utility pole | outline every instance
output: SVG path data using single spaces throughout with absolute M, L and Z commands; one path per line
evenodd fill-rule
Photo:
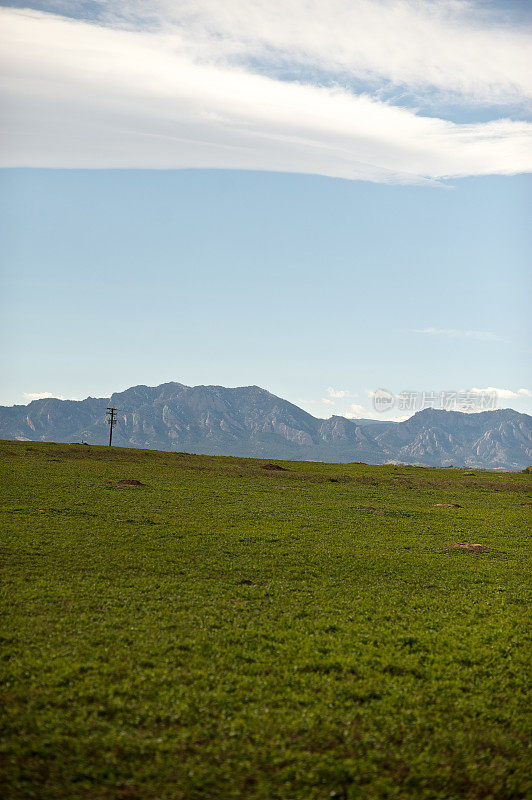
M 107 422 L 110 426 L 109 439 L 109 448 L 112 444 L 112 438 L 113 428 L 116 424 L 115 412 L 118 410 L 116 407 L 107 407 L 106 416 L 108 417 Z

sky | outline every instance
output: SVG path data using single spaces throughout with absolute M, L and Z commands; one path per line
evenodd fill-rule
M 308 0 L 238 0 L 57 2 L 0 3 L 0 109 L 0 243 L 3 342 L 0 404 L 22 404 L 41 396 L 106 396 L 135 384 L 155 385 L 172 379 L 187 384 L 259 385 L 319 415 L 402 419 L 437 395 L 484 399 L 497 391 L 497 405 L 532 413 L 530 295 L 532 128 L 532 3 L 509 0 L 331 0 L 327 4 Z M 394 404 L 384 412 L 375 408 L 374 391 L 388 389 Z

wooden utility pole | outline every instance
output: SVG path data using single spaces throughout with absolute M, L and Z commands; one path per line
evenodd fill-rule
M 112 437 L 113 429 L 116 424 L 115 412 L 118 410 L 116 407 L 107 407 L 106 415 L 108 416 L 107 422 L 110 426 L 109 441 L 109 448 L 112 444 Z

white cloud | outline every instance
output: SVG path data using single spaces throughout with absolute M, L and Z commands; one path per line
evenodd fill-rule
M 453 338 L 467 338 L 482 341 L 503 341 L 503 338 L 492 332 L 486 331 L 463 330 L 455 329 L 439 329 L 430 327 L 423 329 L 414 329 L 415 333 L 430 335 L 441 336 Z
M 510 389 L 492 387 L 480 388 L 474 387 L 466 391 L 470 394 L 479 395 L 496 394 L 499 399 L 515 399 L 523 397 L 532 397 L 532 391 L 523 387 L 517 391 L 514 391 Z
M 373 412 L 368 411 L 363 405 L 354 403 L 349 406 L 350 410 L 346 416 L 348 416 L 348 418 L 368 416 L 372 416 Z
M 158 3 L 157 24 L 147 31 L 117 29 L 28 10 L 0 9 L 2 70 L 0 101 L 5 109 L 1 143 L 1 166 L 174 168 L 195 167 L 254 169 L 310 173 L 353 179 L 414 183 L 468 175 L 509 174 L 532 170 L 532 123 L 506 119 L 470 124 L 454 124 L 341 88 L 279 79 L 252 72 L 245 62 L 266 52 L 298 54 L 316 69 L 326 70 L 328 57 L 358 78 L 386 74 L 393 83 L 416 86 L 424 81 L 446 90 L 475 95 L 528 96 L 530 89 L 523 64 L 524 32 L 480 28 L 462 2 L 439 2 L 434 18 L 417 2 L 372 2 L 336 0 L 331 5 L 297 0 L 281 13 L 278 4 L 241 5 L 240 0 L 221 3 L 204 0 L 198 4 Z M 130 9 L 122 26 L 133 28 L 144 5 L 109 3 L 108 22 L 117 25 L 118 11 Z M 429 51 L 435 55 L 426 66 L 424 58 Z M 445 40 L 450 29 L 457 39 Z
M 260 61 L 261 69 L 291 69 L 304 77 L 310 71 L 315 74 L 316 70 L 344 81 L 352 79 L 374 81 L 381 90 L 383 83 L 412 91 L 438 90 L 456 99 L 476 103 L 513 103 L 532 97 L 532 75 L 530 68 L 531 31 L 523 24 L 511 23 L 507 16 L 480 0 L 434 0 L 430 2 L 415 0 L 330 0 L 326 3 L 313 0 L 223 0 L 180 0 L 153 0 L 148 4 L 143 0 L 107 2 L 104 17 L 108 24 L 176 31 L 187 36 L 189 44 L 204 60 L 243 63 Z
M 336 390 L 332 387 L 328 387 L 327 391 L 329 395 L 329 397 L 337 399 L 341 399 L 347 397 L 349 394 L 349 392 L 345 390 Z
M 329 405 L 335 405 L 336 401 L 341 400 L 350 396 L 356 396 L 356 393 L 354 394 L 346 390 L 337 390 L 332 387 L 327 388 L 328 397 L 321 398 L 323 403 Z
M 47 399 L 52 398 L 62 400 L 76 400 L 79 398 L 67 398 L 60 395 L 54 394 L 50 392 L 28 392 L 30 393 L 23 392 L 22 394 L 27 403 L 37 400 L 42 399 Z
M 51 398 L 55 396 L 52 393 L 48 392 L 37 392 L 29 393 L 23 392 L 23 396 L 27 402 L 29 402 L 40 399 Z

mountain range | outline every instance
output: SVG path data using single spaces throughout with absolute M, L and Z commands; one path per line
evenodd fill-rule
M 106 409 L 109 404 L 118 408 L 112 443 L 121 446 L 218 455 L 341 462 L 363 461 L 374 464 L 396 462 L 433 466 L 460 466 L 507 469 L 523 468 L 532 462 L 532 417 L 510 409 L 470 413 L 425 409 L 403 422 L 348 419 L 340 416 L 323 419 L 316 418 L 295 405 L 257 386 L 230 388 L 219 386 L 188 386 L 172 382 L 155 387 L 135 386 L 106 398 L 90 398 L 80 401 L 49 398 L 36 400 L 26 405 L 0 408 L 0 438 L 37 441 L 108 443 Z

